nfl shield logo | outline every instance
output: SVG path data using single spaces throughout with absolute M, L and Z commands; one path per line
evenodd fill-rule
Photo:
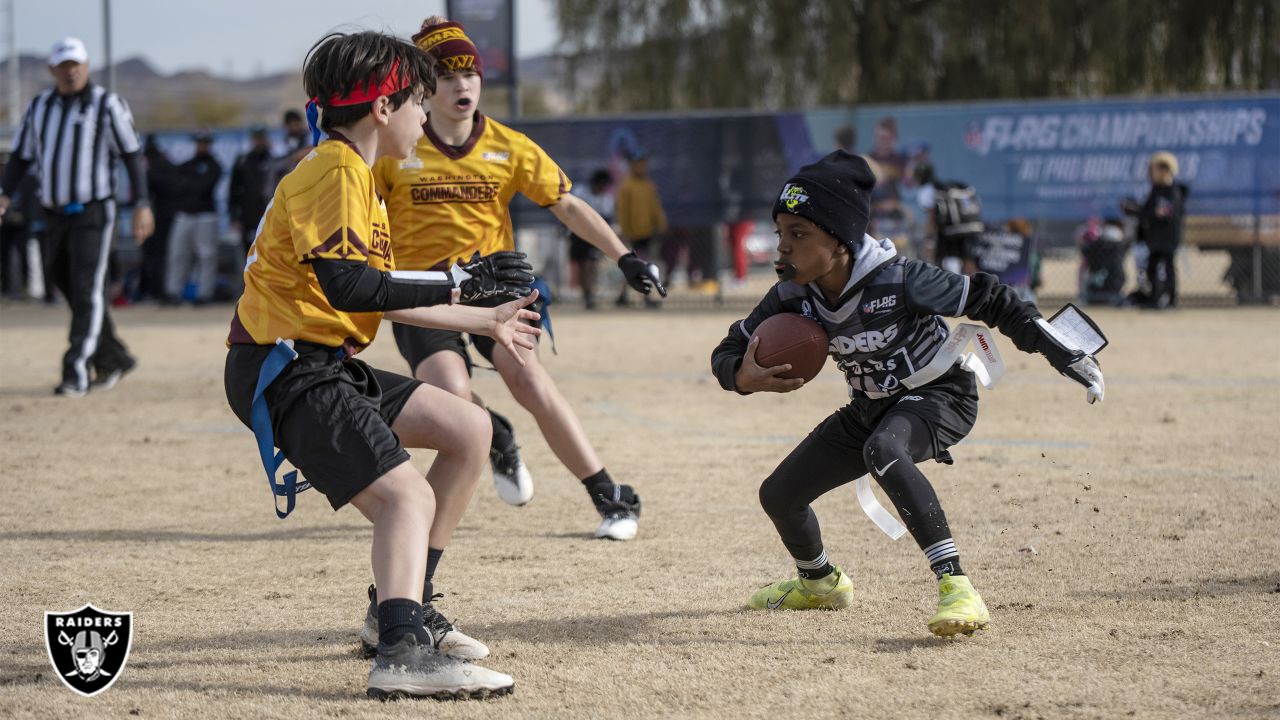
M 123 671 L 131 647 L 132 613 L 103 611 L 88 604 L 78 610 L 66 613 L 45 612 L 45 638 L 50 659 L 59 678 L 72 690 L 84 696 L 93 696 L 109 688 Z

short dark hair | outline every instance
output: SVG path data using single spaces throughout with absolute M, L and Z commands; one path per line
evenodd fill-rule
M 289 109 L 284 112 L 282 122 L 286 124 L 293 122 L 301 122 L 304 118 L 301 112 L 295 109 Z
M 854 126 L 846 124 L 836 129 L 834 133 L 834 140 L 838 148 L 853 152 L 857 142 L 857 132 Z
M 435 89 L 435 71 L 432 59 L 413 44 L 389 35 L 370 31 L 352 33 L 330 33 L 313 45 L 304 62 L 303 76 L 304 88 L 308 96 L 315 99 L 321 111 L 320 127 L 326 131 L 352 125 L 371 113 L 372 102 L 332 107 L 326 105 L 331 96 L 346 96 L 371 81 L 380 83 L 398 62 L 400 75 L 405 81 L 404 88 L 388 96 L 393 110 L 398 109 L 417 91 L 433 93 Z
M 608 186 L 612 181 L 612 176 L 608 169 L 601 168 L 592 172 L 589 179 L 589 185 L 593 187 L 598 186 Z

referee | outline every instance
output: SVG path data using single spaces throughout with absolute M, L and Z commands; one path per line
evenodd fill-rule
M 108 311 L 105 285 L 116 215 L 114 166 L 117 158 L 123 158 L 136 201 L 133 222 L 133 236 L 140 243 L 152 234 L 155 224 L 149 202 L 141 148 L 127 104 L 113 93 L 89 82 L 88 54 L 81 40 L 69 37 L 54 45 L 48 65 L 56 87 L 39 95 L 28 105 L 17 133 L 13 153 L 0 182 L 0 217 L 9 207 L 8 191 L 14 188 L 31 165 L 36 166 L 47 223 L 48 276 L 68 300 L 72 314 L 68 349 L 62 361 L 62 381 L 53 391 L 63 397 L 83 397 L 91 388 L 110 389 L 137 364 L 116 335 Z

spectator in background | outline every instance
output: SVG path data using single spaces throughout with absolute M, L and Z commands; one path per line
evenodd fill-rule
M 656 186 L 649 176 L 647 155 L 638 151 L 630 160 L 628 175 L 619 188 L 616 201 L 617 219 L 623 237 L 641 258 L 648 259 L 653 242 L 667 231 L 667 220 Z M 617 306 L 626 306 L 628 285 L 624 283 L 616 302 Z M 645 296 L 645 307 L 655 308 L 660 305 L 652 296 Z
M 296 165 L 312 150 L 312 139 L 310 130 L 302 114 L 294 109 L 288 109 L 283 115 L 282 122 L 285 135 L 284 142 L 285 148 L 283 154 L 276 158 L 271 186 L 273 189 L 283 177 L 293 170 Z
M 1147 276 L 1150 287 L 1149 307 L 1160 310 L 1177 306 L 1177 286 L 1175 257 L 1182 241 L 1186 198 L 1189 192 L 1187 185 L 1176 182 L 1178 164 L 1175 155 L 1163 151 L 1152 154 L 1149 164 L 1149 175 L 1152 187 L 1145 201 L 1140 206 L 1133 200 L 1126 200 L 1122 209 L 1138 218 L 1137 236 L 1146 246 L 1148 254 L 1147 264 Z
M 177 196 L 177 167 L 160 148 L 155 135 L 148 135 L 145 140 L 143 153 L 146 164 L 147 184 L 155 218 L 155 231 L 142 245 L 141 279 L 138 288 L 138 300 L 147 298 L 161 300 L 166 296 L 166 269 L 168 244 L 174 216 Z
M 260 125 L 250 129 L 250 149 L 238 157 L 233 166 L 230 182 L 228 212 L 233 230 L 240 235 L 242 246 L 246 254 L 254 239 L 258 224 L 276 187 L 272 184 L 275 159 L 272 158 L 266 129 Z
M 852 125 L 846 124 L 837 128 L 834 133 L 833 138 L 836 149 L 843 150 L 851 154 L 856 154 L 855 148 L 857 139 L 857 135 L 856 128 Z
M 582 289 L 584 307 L 588 310 L 595 310 L 595 293 L 597 286 L 597 263 L 601 255 L 601 250 L 570 231 L 569 259 L 575 265 L 579 283 Z M 581 198 L 607 222 L 613 224 L 615 216 L 615 200 L 609 192 L 612 184 L 612 177 L 607 169 L 602 168 L 594 171 L 591 175 L 587 186 L 575 185 L 570 192 Z
M 976 272 L 983 272 L 997 276 L 1000 282 L 1013 288 L 1020 300 L 1036 303 L 1034 290 L 1039 284 L 1039 258 L 1037 253 L 1030 223 L 1021 217 L 1008 220 L 1003 229 L 987 229 L 972 238 L 965 254 L 965 274 L 971 275 Z
M 213 138 L 210 134 L 202 132 L 193 137 L 196 147 L 194 156 L 176 169 L 177 183 L 176 211 L 170 236 L 167 258 L 165 303 L 171 305 L 181 304 L 187 283 L 191 280 L 193 268 L 195 286 L 194 303 L 199 306 L 211 299 L 216 281 L 218 237 L 218 220 L 214 196 L 214 190 L 222 174 L 222 169 L 211 153 Z
M 1122 223 L 1118 218 L 1110 217 L 1099 225 L 1095 219 L 1086 224 L 1078 237 L 1082 258 L 1082 266 L 1080 296 L 1083 303 L 1119 306 L 1125 303 L 1123 291 L 1126 281 L 1125 258 L 1129 249 Z
M 11 193 L 9 210 L 0 220 L 0 294 L 9 299 L 25 299 L 33 287 L 31 274 L 40 270 L 28 262 L 28 249 L 30 242 L 36 235 L 42 222 L 39 192 L 39 178 L 35 172 L 28 171 Z M 38 278 L 38 284 L 43 286 L 43 280 Z
M 901 214 L 900 190 L 899 185 L 904 180 L 908 158 L 898 147 L 899 134 L 897 120 L 890 115 L 879 119 L 874 128 L 872 149 L 868 155 L 869 160 L 875 161 L 870 165 L 876 174 L 876 184 L 871 194 L 871 216 L 873 224 L 878 215 L 893 219 Z

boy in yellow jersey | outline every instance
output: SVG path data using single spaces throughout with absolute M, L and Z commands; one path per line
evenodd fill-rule
M 571 183 L 552 159 L 528 137 L 486 117 L 477 110 L 484 72 L 480 56 L 460 25 L 431 16 L 414 37 L 415 43 L 439 62 L 439 87 L 432 99 L 424 136 L 408 159 L 382 159 L 373 168 L 379 190 L 387 200 L 398 260 L 406 268 L 421 270 L 446 266 L 457 259 L 515 249 L 508 205 L 517 191 L 551 212 L 572 232 L 616 261 L 630 285 L 641 293 L 666 293 L 654 267 L 629 250 L 594 209 L 569 192 Z M 594 451 L 575 413 L 532 351 L 498 352 L 486 337 L 472 337 L 477 350 L 494 365 L 518 402 L 533 414 L 553 453 L 582 482 L 602 519 L 595 537 L 628 541 L 636 535 L 640 502 L 631 486 L 615 484 Z M 397 343 L 415 377 L 463 398 L 473 398 L 466 347 L 460 332 L 426 330 L 398 324 L 394 328 Z M 532 498 L 532 479 L 519 457 L 510 422 L 490 410 L 495 433 L 490 456 L 497 492 L 508 504 L 523 505 Z
M 373 340 L 381 319 L 488 335 L 508 349 L 534 346 L 536 313 L 525 309 L 537 296 L 528 292 L 527 266 L 512 254 L 452 267 L 449 272 L 396 272 L 385 209 L 375 190 L 370 164 L 380 157 L 405 158 L 421 134 L 423 96 L 436 86 L 431 60 L 410 44 L 375 32 L 327 35 L 311 49 L 303 69 L 304 84 L 329 135 L 281 181 L 260 224 L 245 267 L 245 289 L 232 318 L 224 383 L 229 404 L 240 420 L 254 430 L 273 493 L 287 499 L 282 518 L 292 509 L 295 492 L 314 485 L 336 510 L 349 502 L 373 523 L 372 569 L 379 589 L 380 643 L 367 680 L 370 697 L 479 697 L 509 693 L 515 685 L 510 677 L 452 657 L 424 623 L 427 609 L 422 603 L 429 544 L 441 547 L 456 526 L 483 467 L 490 433 L 488 417 L 474 405 L 420 382 L 370 367 L 353 356 Z M 415 471 L 402 444 L 440 451 L 425 480 Z M 494 307 L 462 307 L 454 303 L 526 294 L 525 298 Z M 308 481 L 299 485 L 291 472 L 278 484 L 274 473 L 286 457 Z

